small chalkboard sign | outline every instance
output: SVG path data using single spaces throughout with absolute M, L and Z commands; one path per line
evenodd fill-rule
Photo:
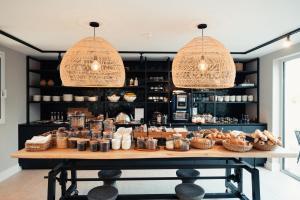
M 254 138 L 250 136 L 246 136 L 245 140 L 249 142 L 254 142 Z

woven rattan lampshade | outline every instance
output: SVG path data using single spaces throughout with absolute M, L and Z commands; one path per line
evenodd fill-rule
M 234 87 L 234 83 L 236 71 L 233 59 L 228 51 L 219 41 L 207 36 L 202 37 L 197 37 L 185 45 L 176 55 L 173 61 L 172 68 L 172 77 L 174 85 L 179 88 L 211 89 L 226 88 Z M 205 70 L 199 70 L 199 64 L 203 57 L 207 66 Z
M 60 75 L 62 82 L 64 86 L 83 87 L 123 87 L 125 82 L 125 71 L 124 67 L 123 62 L 119 54 L 108 42 L 103 39 L 99 37 L 88 37 L 81 40 L 68 50 L 64 56 L 60 65 Z M 98 63 L 97 68 L 93 68 L 93 64 L 94 62 Z

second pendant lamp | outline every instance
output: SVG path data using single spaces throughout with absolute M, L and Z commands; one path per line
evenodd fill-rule
M 228 50 L 218 41 L 212 38 L 213 37 L 203 36 L 203 30 L 208 26 L 205 24 L 199 24 L 198 28 L 202 30 L 202 36 L 194 38 L 193 40 L 188 43 L 178 52 L 174 58 L 172 66 L 172 77 L 175 87 L 180 88 L 208 89 L 229 88 L 234 86 L 236 71 L 233 59 Z
M 63 85 L 63 86 L 78 87 L 123 87 L 125 82 L 125 71 L 122 59 L 117 50 L 112 47 L 109 43 L 102 38 L 98 37 L 95 37 L 95 28 L 99 27 L 99 23 L 95 22 L 90 22 L 90 26 L 94 28 L 94 37 L 88 37 L 81 40 L 68 50 L 64 56 L 60 65 L 60 75 Z

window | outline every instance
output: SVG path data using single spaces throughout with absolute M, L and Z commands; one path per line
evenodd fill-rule
M 300 131 L 299 115 L 300 113 L 300 90 L 299 85 L 300 63 L 300 56 L 295 56 L 288 59 L 283 62 L 283 95 L 284 93 L 283 100 L 283 113 L 284 117 L 283 124 L 283 138 L 284 146 L 295 151 L 299 151 L 299 145 L 295 133 L 296 131 Z M 282 167 L 285 173 L 299 180 L 300 180 L 300 168 L 296 158 L 285 158 L 283 160 Z
M 0 124 L 5 122 L 5 100 L 6 96 L 5 85 L 5 54 L 2 52 L 0 52 Z

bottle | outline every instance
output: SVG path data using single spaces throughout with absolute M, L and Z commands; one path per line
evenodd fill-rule
M 134 85 L 134 80 L 131 78 L 129 82 L 130 87 L 131 86 Z
M 135 77 L 134 84 L 134 86 L 138 86 L 138 81 L 137 77 Z

